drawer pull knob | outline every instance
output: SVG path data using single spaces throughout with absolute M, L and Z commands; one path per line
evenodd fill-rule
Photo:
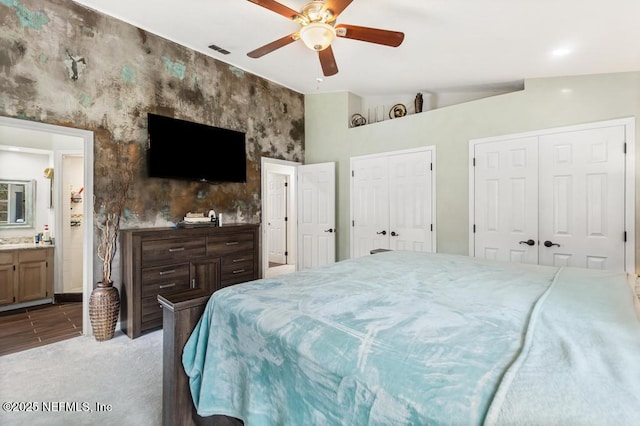
M 224 243 L 228 246 L 240 244 L 239 243 L 238 241 L 232 241 L 234 242 L 230 242 Z
M 232 271 L 233 274 L 237 274 L 245 272 L 245 269 L 240 269 Z
M 241 258 L 239 259 L 233 259 L 232 262 L 235 263 L 242 262 L 248 260 L 245 258 Z
M 169 248 L 169 250 L 168 250 L 170 253 L 183 251 L 186 249 L 183 247 L 180 247 L 176 248 Z
M 161 276 L 172 274 L 176 272 L 175 270 L 168 270 L 166 271 L 160 271 L 159 274 Z
M 175 283 L 171 283 L 171 284 L 160 285 L 159 288 L 159 289 L 163 289 L 168 288 L 175 287 L 176 284 Z

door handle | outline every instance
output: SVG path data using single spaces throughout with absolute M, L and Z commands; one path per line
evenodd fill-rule
M 334 231 L 334 230 L 330 228 L 330 229 L 324 231 L 324 232 L 333 233 Z
M 560 247 L 560 245 L 556 243 L 554 243 L 552 242 L 548 240 L 544 242 L 544 246 L 547 247 L 557 246 Z
M 526 244 L 530 246 L 534 246 L 535 245 L 535 241 L 531 239 L 530 239 L 526 241 L 520 241 L 519 244 Z
M 384 230 L 380 232 L 376 232 L 376 234 L 382 235 L 386 235 L 386 230 Z
M 392 236 L 399 236 L 399 234 L 398 234 L 394 231 L 393 231 L 389 234 Z

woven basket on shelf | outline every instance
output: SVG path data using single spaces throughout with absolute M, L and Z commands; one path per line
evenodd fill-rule
M 119 314 L 120 300 L 118 289 L 114 287 L 112 282 L 105 283 L 100 281 L 92 292 L 89 301 L 89 314 L 94 336 L 97 341 L 104 341 L 113 338 L 115 329 Z

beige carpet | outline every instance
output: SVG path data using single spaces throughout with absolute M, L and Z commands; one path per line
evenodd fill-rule
M 111 340 L 99 343 L 92 337 L 80 337 L 0 357 L 0 400 L 3 404 L 0 414 L 0 425 L 161 425 L 162 379 L 162 330 L 132 340 L 120 332 Z M 97 411 L 98 405 L 105 411 Z

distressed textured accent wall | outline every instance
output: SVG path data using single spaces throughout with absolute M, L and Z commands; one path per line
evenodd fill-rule
M 304 149 L 304 100 L 303 95 L 115 19 L 78 5 L 69 0 L 0 0 L 0 115 L 90 130 L 95 134 L 94 194 L 97 208 L 104 204 L 120 170 L 132 165 L 134 178 L 129 191 L 123 227 L 162 226 L 179 221 L 187 211 L 206 211 L 213 206 L 217 211 L 225 213 L 225 221 L 260 222 L 260 157 L 264 156 L 302 162 Z M 213 184 L 146 178 L 145 150 L 147 142 L 146 113 L 151 112 L 197 122 L 247 132 L 247 184 Z

